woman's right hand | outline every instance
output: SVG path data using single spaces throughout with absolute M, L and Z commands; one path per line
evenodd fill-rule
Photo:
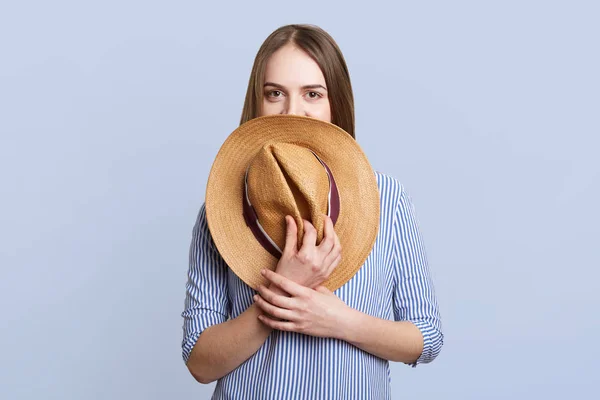
M 330 217 L 325 215 L 324 236 L 320 244 L 316 246 L 317 231 L 309 221 L 304 220 L 304 234 L 301 246 L 298 250 L 297 229 L 295 221 L 291 216 L 286 216 L 287 229 L 285 247 L 282 255 L 276 267 L 276 272 L 301 285 L 314 289 L 327 280 L 330 275 L 341 260 L 341 245 Z

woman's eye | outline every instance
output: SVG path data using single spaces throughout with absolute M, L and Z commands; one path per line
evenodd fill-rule
M 309 97 L 309 98 L 314 99 L 321 97 L 321 94 L 317 92 L 309 92 L 307 93 Z
M 272 90 L 274 91 L 269 92 L 269 95 L 272 97 L 279 97 L 281 95 L 281 91 L 277 90 Z

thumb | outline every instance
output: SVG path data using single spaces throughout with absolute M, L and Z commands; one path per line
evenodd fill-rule
M 297 250 L 297 227 L 293 217 L 286 215 L 285 219 L 287 228 L 286 233 L 285 247 L 283 253 L 295 253 Z

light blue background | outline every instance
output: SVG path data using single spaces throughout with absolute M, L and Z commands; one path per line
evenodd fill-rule
M 369 2 L 354 5 L 347 2 L 262 2 L 216 3 L 163 1 L 43 2 L 4 2 L 0 7 L 0 241 L 1 350 L 0 399 L 208 399 L 214 385 L 198 385 L 182 364 L 180 343 L 190 233 L 203 197 L 208 171 L 219 147 L 238 123 L 253 58 L 265 37 L 282 24 L 307 22 L 318 24 L 333 35 L 346 56 L 355 90 L 358 140 L 376 169 L 395 176 L 405 185 L 416 205 L 441 306 L 446 343 L 436 362 L 413 369 L 400 364 L 391 365 L 394 399 L 547 399 L 595 397 L 599 372 L 599 304 L 600 105 L 599 4 L 591 1 L 503 1 Z

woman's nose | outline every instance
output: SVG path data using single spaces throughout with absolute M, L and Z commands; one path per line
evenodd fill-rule
M 286 114 L 293 115 L 302 115 L 302 106 L 301 102 L 296 99 L 292 98 L 290 98 L 287 103 L 287 107 Z

